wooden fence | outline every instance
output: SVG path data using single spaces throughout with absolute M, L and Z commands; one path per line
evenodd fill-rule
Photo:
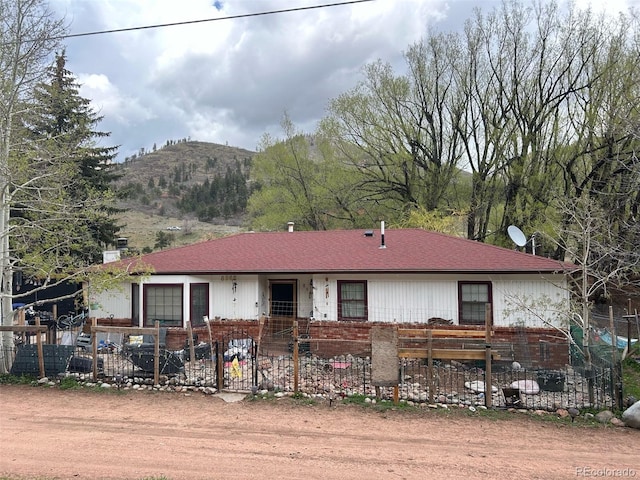
M 154 342 L 154 370 L 153 372 L 154 384 L 158 384 L 159 380 L 160 348 L 160 332 L 159 321 L 156 321 L 154 327 L 124 327 L 102 326 L 97 325 L 97 320 L 93 317 L 90 331 L 91 335 L 92 355 L 94 359 L 98 359 L 98 348 L 97 333 L 112 333 L 117 334 L 121 333 L 125 336 L 138 335 L 149 335 L 153 336 Z M 93 373 L 93 379 L 97 381 L 98 373 L 98 362 L 92 361 Z
M 397 355 L 401 358 L 413 358 L 428 359 L 427 373 L 429 384 L 428 394 L 430 403 L 434 403 L 435 381 L 433 366 L 433 360 L 485 360 L 485 407 L 490 408 L 492 404 L 492 360 L 500 358 L 499 352 L 492 350 L 491 342 L 493 334 L 492 323 L 491 304 L 487 304 L 485 312 L 485 328 L 484 332 L 480 330 L 418 329 L 398 329 L 398 340 L 400 345 L 412 345 L 410 346 L 399 346 Z M 484 337 L 484 348 L 477 346 L 473 348 L 434 348 L 433 344 L 436 339 L 454 340 L 458 339 L 482 340 Z

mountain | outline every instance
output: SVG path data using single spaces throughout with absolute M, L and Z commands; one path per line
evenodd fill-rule
M 209 236 L 225 234 L 241 230 L 244 219 L 244 207 L 225 208 L 224 201 L 232 196 L 225 194 L 223 199 L 205 199 L 193 208 L 200 207 L 207 203 L 218 216 L 209 216 L 206 221 L 198 221 L 198 212 L 192 211 L 186 213 L 178 208 L 178 201 L 193 196 L 193 192 L 202 190 L 204 185 L 225 185 L 230 177 L 242 182 L 246 188 L 254 152 L 240 148 L 211 143 L 184 140 L 176 142 L 169 142 L 163 147 L 126 159 L 124 163 L 118 164 L 116 171 L 121 177 L 113 184 L 119 196 L 118 207 L 124 211 L 118 215 L 118 221 L 122 226 L 120 235 L 128 239 L 129 247 L 138 250 L 154 247 L 158 231 L 173 235 L 172 245 L 192 243 Z

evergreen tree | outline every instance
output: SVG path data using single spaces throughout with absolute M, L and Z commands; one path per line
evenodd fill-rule
M 111 184 L 118 176 L 112 162 L 117 153 L 117 147 L 104 147 L 98 145 L 100 139 L 107 138 L 111 134 L 96 130 L 103 117 L 96 114 L 90 106 L 90 101 L 80 96 L 79 85 L 71 72 L 66 69 L 66 55 L 64 51 L 56 56 L 55 62 L 48 70 L 48 79 L 36 87 L 34 93 L 36 108 L 31 116 L 27 118 L 25 125 L 28 137 L 47 140 L 49 150 L 57 157 L 59 162 L 65 164 L 67 173 L 71 178 L 68 192 L 74 204 L 81 208 L 84 202 L 91 200 L 92 212 L 85 212 L 84 229 L 84 240 L 78 244 L 74 254 L 87 262 L 99 262 L 106 245 L 113 243 L 120 228 L 115 222 L 113 215 L 119 211 L 113 207 Z
M 206 178 L 202 184 L 183 189 L 183 193 L 177 203 L 177 207 L 184 213 L 190 213 L 194 212 L 200 221 L 210 221 L 222 214 L 227 218 L 242 212 L 246 209 L 249 192 L 247 185 L 247 174 L 244 173 L 240 162 L 236 161 L 234 167 L 228 166 L 223 176 L 215 175 L 212 179 Z M 187 169 L 183 175 L 188 176 Z
M 154 248 L 161 250 L 169 246 L 173 243 L 175 239 L 175 235 L 162 231 L 158 231 L 156 234 Z
M 0 274 L 3 280 L 0 286 L 1 324 L 12 325 L 14 318 L 13 305 L 35 294 L 48 304 L 81 296 L 80 283 L 89 284 L 93 293 L 112 286 L 130 274 L 126 271 L 115 267 L 107 272 L 95 269 L 92 260 L 101 221 L 105 218 L 108 192 L 102 185 L 111 181 L 103 176 L 108 170 L 100 163 L 93 143 L 98 134 L 92 130 L 99 119 L 80 96 L 71 75 L 64 69 L 64 55 L 49 68 L 54 54 L 66 32 L 63 21 L 56 18 L 44 0 L 0 0 L 0 134 Z M 10 332 L 0 332 L 0 373 L 8 373 L 13 361 L 13 339 Z M 33 289 L 13 289 L 12 278 L 17 273 L 39 280 Z M 113 156 L 114 148 L 101 157 L 105 161 Z M 90 168 L 90 161 L 98 160 L 99 170 Z M 81 174 L 84 168 L 89 170 L 86 175 Z M 55 291 L 64 284 L 64 291 Z

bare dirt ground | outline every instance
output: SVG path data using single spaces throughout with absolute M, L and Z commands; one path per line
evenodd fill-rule
M 291 399 L 227 402 L 217 395 L 135 392 L 100 392 L 52 389 L 0 385 L 0 476 L 23 479 L 140 479 L 144 478 L 191 479 L 430 479 L 490 478 L 561 479 L 588 476 L 615 476 L 614 472 L 640 478 L 640 431 L 627 428 L 588 426 L 583 422 L 545 421 L 516 413 L 507 418 L 470 417 L 459 412 L 447 414 L 431 411 L 376 411 L 353 405 L 302 404 Z

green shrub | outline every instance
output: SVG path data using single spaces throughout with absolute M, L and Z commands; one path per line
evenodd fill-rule
M 59 385 L 60 389 L 66 390 L 69 389 L 79 389 L 82 387 L 81 386 L 75 377 L 69 376 L 62 378 Z
M 0 374 L 0 384 L 16 384 L 27 385 L 37 383 L 37 378 L 33 376 L 29 375 L 24 375 L 18 376 L 7 374 Z
M 635 346 L 622 363 L 622 369 L 623 397 L 632 396 L 640 400 L 640 363 L 638 363 L 637 358 L 640 357 L 640 346 Z

